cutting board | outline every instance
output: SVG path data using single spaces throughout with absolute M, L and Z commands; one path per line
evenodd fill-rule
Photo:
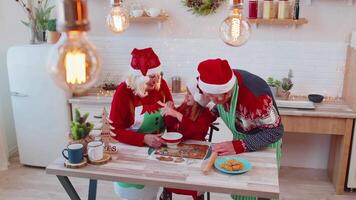
M 313 102 L 309 101 L 299 101 L 283 100 L 276 100 L 277 106 L 277 107 L 282 108 L 286 108 L 303 109 L 315 109 L 315 106 Z

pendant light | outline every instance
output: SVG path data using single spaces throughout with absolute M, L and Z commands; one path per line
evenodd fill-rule
M 100 75 L 101 69 L 101 65 L 100 60 L 95 48 L 88 40 L 86 32 L 90 30 L 87 9 L 87 0 L 60 0 L 58 4 L 58 28 L 60 31 L 65 33 L 64 37 L 57 43 L 52 51 L 50 58 L 50 73 L 58 85 L 65 89 L 76 93 L 80 93 L 85 91 L 94 85 Z
M 122 4 L 122 0 L 111 0 L 111 5 L 112 7 L 106 19 L 106 23 L 110 30 L 115 33 L 119 33 L 123 32 L 128 28 L 129 24 L 129 15 L 127 11 L 123 8 Z
M 243 13 L 243 0 L 230 0 L 230 10 L 231 10 L 230 14 L 222 23 L 220 27 L 220 36 L 223 41 L 227 44 L 235 47 L 243 45 L 247 42 L 250 36 L 251 32 L 251 27 L 248 21 L 244 18 Z

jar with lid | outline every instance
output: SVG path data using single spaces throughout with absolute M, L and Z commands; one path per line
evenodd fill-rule
M 290 15 L 290 2 L 287 0 L 279 0 L 278 9 L 278 19 L 288 19 Z
M 263 13 L 263 19 L 270 19 L 274 18 L 275 14 L 274 4 L 273 0 L 264 0 Z
M 178 76 L 174 76 L 171 78 L 172 82 L 172 92 L 175 93 L 180 93 L 181 91 L 181 78 Z
M 248 2 L 249 8 L 249 18 L 251 19 L 255 19 L 257 18 L 258 4 L 257 0 L 249 0 L 249 4 Z

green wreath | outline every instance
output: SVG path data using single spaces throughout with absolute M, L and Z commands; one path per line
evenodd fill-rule
M 225 1 L 226 0 L 183 0 L 182 3 L 190 9 L 187 11 L 192 11 L 194 15 L 195 14 L 201 16 L 205 16 L 216 12 L 216 10 L 221 4 L 221 3 Z

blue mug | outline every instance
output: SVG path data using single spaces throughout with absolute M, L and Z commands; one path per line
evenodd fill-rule
M 69 161 L 70 163 L 75 164 L 81 163 L 83 160 L 83 145 L 81 144 L 70 144 L 72 145 L 68 145 L 67 148 L 62 151 L 62 153 L 63 157 Z M 65 155 L 65 152 L 67 152 L 67 155 Z

